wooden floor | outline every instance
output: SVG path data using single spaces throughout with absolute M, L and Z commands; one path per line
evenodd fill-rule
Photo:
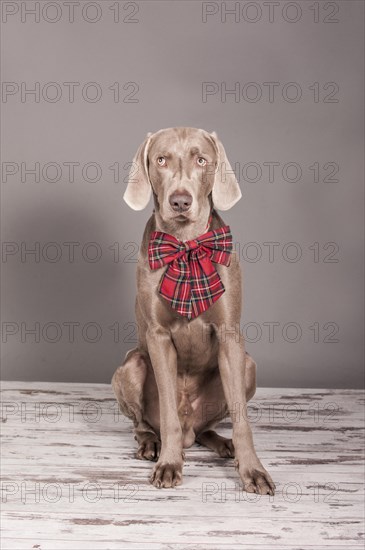
M 241 490 L 232 459 L 222 459 L 197 444 L 187 450 L 183 486 L 173 489 L 157 489 L 149 484 L 148 479 L 153 463 L 135 459 L 136 446 L 130 421 L 119 414 L 110 385 L 2 382 L 2 549 L 76 550 L 121 549 L 268 549 L 363 549 L 364 537 L 363 435 L 364 421 L 364 392 L 345 390 L 259 389 L 250 407 L 250 415 L 258 454 L 276 482 L 277 490 L 275 497 L 249 495 Z M 219 432 L 223 435 L 230 435 L 230 423 L 226 421 Z

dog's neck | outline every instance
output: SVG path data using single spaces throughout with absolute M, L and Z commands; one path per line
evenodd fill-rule
M 195 239 L 208 231 L 211 220 L 211 208 L 208 203 L 205 208 L 203 208 L 197 220 L 193 221 L 179 222 L 175 220 L 164 221 L 158 209 L 155 209 L 154 214 L 156 231 L 164 232 L 172 235 L 179 240 L 186 241 Z

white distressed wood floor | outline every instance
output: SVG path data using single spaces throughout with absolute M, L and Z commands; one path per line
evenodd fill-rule
M 277 484 L 275 497 L 250 495 L 241 490 L 232 459 L 221 459 L 212 452 L 197 445 L 187 450 L 183 485 L 174 489 L 156 489 L 147 482 L 153 463 L 135 459 L 136 443 L 133 438 L 131 422 L 120 415 L 110 386 L 89 384 L 2 382 L 2 549 L 76 550 L 123 549 L 261 549 L 362 549 L 364 541 L 364 466 L 363 462 L 364 392 L 347 390 L 259 389 L 249 408 L 257 452 Z M 230 423 L 221 423 L 220 434 L 230 436 Z

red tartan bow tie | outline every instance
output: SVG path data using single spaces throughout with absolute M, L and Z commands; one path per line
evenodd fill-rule
M 212 262 L 228 266 L 230 263 L 232 247 L 232 237 L 229 226 L 225 226 L 216 230 L 212 230 L 193 240 L 187 241 L 180 241 L 170 234 L 156 231 L 151 234 L 148 251 L 149 263 L 152 270 L 168 265 L 167 269 L 161 279 L 158 289 L 160 293 L 180 315 L 192 319 L 206 311 L 225 291 L 222 281 Z

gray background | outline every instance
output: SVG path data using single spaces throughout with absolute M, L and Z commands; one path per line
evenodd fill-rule
M 36 23 L 31 15 L 22 22 L 20 2 L 10 3 L 20 10 L 2 23 L 2 80 L 31 88 L 39 81 L 41 93 L 38 103 L 28 95 L 22 103 L 20 92 L 2 99 L 3 131 L 2 151 L 3 171 L 11 161 L 20 171 L 2 181 L 2 237 L 7 254 L 2 258 L 2 373 L 3 379 L 108 382 L 127 350 L 134 346 L 135 253 L 152 206 L 136 214 L 122 200 L 129 161 L 147 132 L 170 126 L 191 126 L 216 130 L 240 176 L 243 199 L 222 217 L 230 224 L 242 261 L 245 280 L 243 330 L 248 338 L 247 347 L 258 363 L 260 386 L 346 387 L 357 388 L 362 385 L 363 359 L 363 111 L 363 1 L 318 2 L 318 15 L 310 8 L 312 1 L 280 2 L 270 23 L 268 8 L 261 2 L 240 2 L 240 13 L 224 18 L 220 2 L 209 3 L 218 12 L 203 22 L 201 1 L 160 2 L 156 1 L 120 2 L 120 23 L 113 22 L 112 2 L 99 0 L 100 21 L 88 22 L 97 16 L 96 7 L 75 8 L 75 22 L 69 23 L 67 8 L 59 1 L 60 21 L 49 23 L 59 15 L 52 4 Z M 50 182 L 57 172 L 53 166 L 37 183 L 30 174 L 21 180 L 21 162 L 32 168 L 37 161 L 42 169 L 50 161 L 62 167 L 59 181 Z M 94 103 L 83 98 L 81 90 L 87 82 L 98 82 L 103 96 Z M 101 171 L 100 181 L 90 182 L 96 172 L 91 169 L 84 178 L 81 169 L 88 162 L 97 163 Z M 215 82 L 219 92 L 202 101 L 202 82 Z M 63 91 L 59 101 L 52 102 L 43 98 L 42 91 L 52 99 L 55 90 L 43 86 L 56 81 Z M 223 83 L 230 90 L 237 82 L 244 95 L 221 97 Z M 73 103 L 69 102 L 65 82 L 79 82 Z M 291 81 L 302 91 L 298 101 L 284 100 L 285 93 L 294 98 L 294 87 L 284 88 Z M 247 101 L 246 91 L 252 99 L 255 87 L 243 87 L 251 81 L 263 95 L 257 102 Z M 337 182 L 324 181 L 334 167 L 325 163 L 338 164 Z M 279 162 L 274 179 L 270 183 L 267 162 Z M 279 82 L 271 102 L 265 82 Z M 118 81 L 121 101 L 115 102 L 110 87 Z M 79 162 L 71 182 L 66 162 Z M 70 261 L 67 242 L 76 242 L 74 262 Z M 119 162 L 119 181 L 115 182 L 110 166 Z M 20 252 L 39 246 L 40 258 Z M 298 182 L 285 180 L 294 179 L 296 165 L 303 171 Z M 270 259 L 268 241 L 279 243 Z M 320 166 L 318 183 L 314 181 L 313 164 Z M 330 100 L 331 82 L 340 88 Z M 289 261 L 298 249 L 302 253 L 297 262 Z M 138 91 L 128 103 L 128 95 L 138 84 Z M 318 82 L 319 98 L 309 87 Z M 76 323 L 72 339 L 69 333 L 70 323 Z M 268 323 L 276 323 L 273 338 Z M 263 173 L 255 180 L 257 164 Z M 298 22 L 287 22 L 301 12 Z M 92 263 L 96 249 L 101 257 Z M 119 247 L 119 261 L 113 254 Z M 95 90 L 88 88 L 90 100 Z

